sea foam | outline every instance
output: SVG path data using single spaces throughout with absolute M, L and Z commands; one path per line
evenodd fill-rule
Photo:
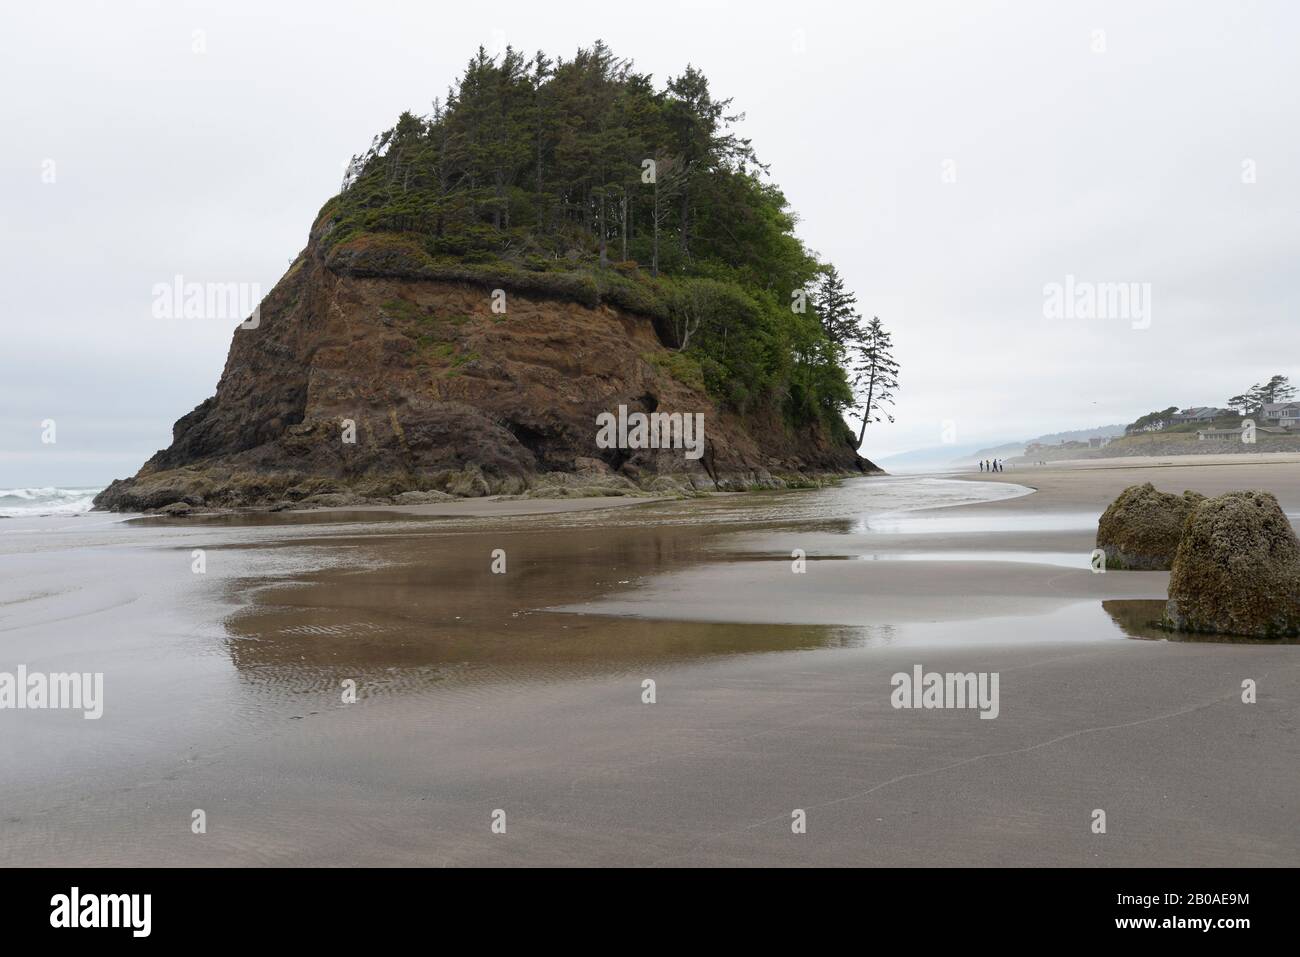
M 86 512 L 91 509 L 94 496 L 102 489 L 94 487 L 63 488 L 55 487 L 0 489 L 0 516 L 17 518 L 47 515 L 72 515 Z

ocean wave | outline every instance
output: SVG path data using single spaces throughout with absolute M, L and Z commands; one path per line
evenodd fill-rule
M 62 488 L 56 487 L 33 487 L 28 488 L 0 489 L 0 516 L 13 518 L 49 515 L 66 515 L 79 514 L 90 510 L 94 497 L 101 489 L 97 487 Z

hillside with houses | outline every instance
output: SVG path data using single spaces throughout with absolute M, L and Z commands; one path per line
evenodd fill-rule
M 1093 437 L 1087 440 L 1064 440 L 1057 442 L 1031 442 L 1013 463 L 1026 464 L 1074 459 L 1187 454 L 1255 454 L 1271 452 L 1300 452 L 1300 406 L 1296 389 L 1285 375 L 1276 375 L 1227 400 L 1224 406 L 1203 405 L 1173 406 L 1146 413 L 1124 427 L 1123 435 Z

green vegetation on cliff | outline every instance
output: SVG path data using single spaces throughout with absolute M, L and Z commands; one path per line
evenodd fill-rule
M 447 97 L 423 117 L 407 112 L 350 164 L 342 192 L 322 210 L 323 241 L 333 267 L 357 274 L 390 274 L 490 284 L 593 304 L 607 302 L 646 316 L 682 355 L 673 372 L 685 378 L 700 377 L 712 396 L 740 411 L 775 404 L 792 424 L 821 419 L 838 432 L 847 431 L 839 415 L 854 399 L 844 370 L 851 338 L 819 317 L 817 281 L 827 270 L 794 234 L 795 218 L 780 190 L 769 181 L 749 142 L 733 134 L 730 100 L 715 100 L 704 75 L 690 66 L 661 89 L 599 42 L 568 60 L 524 56 L 512 50 L 495 59 L 480 49 Z

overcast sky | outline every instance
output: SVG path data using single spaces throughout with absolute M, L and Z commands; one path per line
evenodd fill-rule
M 802 239 L 839 267 L 866 307 L 893 331 L 903 377 L 896 424 L 871 427 L 863 453 L 874 458 L 951 439 L 964 446 L 1123 421 L 1168 405 L 1215 404 L 1276 372 L 1300 377 L 1296 258 L 1300 248 L 1299 16 L 1296 3 L 846 3 L 662 0 L 652 3 L 223 2 L 219 3 L 5 3 L 0 13 L 0 323 L 0 487 L 97 484 L 129 474 L 170 439 L 171 424 L 213 392 L 234 330 L 231 322 L 152 318 L 152 287 L 179 274 L 192 281 L 257 283 L 267 292 L 302 247 L 315 212 L 338 188 L 344 162 L 406 109 L 427 113 L 479 44 L 567 54 L 599 37 L 661 81 L 693 62 L 748 116 L 742 127 L 799 214 Z M 1079 283 L 1149 283 L 1150 315 L 1048 317 L 1043 288 L 1070 275 Z M 42 421 L 55 420 L 57 443 L 42 444 Z

